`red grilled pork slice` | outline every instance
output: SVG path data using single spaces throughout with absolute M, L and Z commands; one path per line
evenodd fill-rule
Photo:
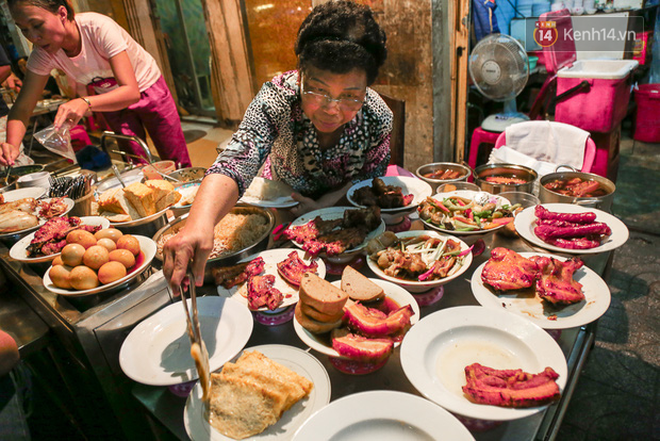
M 587 237 L 578 237 L 574 238 L 559 238 L 549 239 L 546 241 L 548 244 L 567 249 L 589 249 L 597 247 L 601 244 L 600 238 L 594 239 Z
M 592 212 L 576 213 L 564 213 L 552 212 L 548 210 L 540 205 L 535 206 L 535 215 L 538 219 L 551 220 L 559 220 L 582 224 L 586 224 L 594 222 L 596 219 L 596 214 Z
M 383 337 L 405 332 L 411 325 L 410 320 L 413 314 L 413 311 L 410 305 L 406 305 L 388 314 L 374 308 L 369 308 L 357 302 L 355 302 L 345 307 L 345 317 L 348 321 L 348 327 L 364 336 L 373 337 Z
M 250 278 L 248 282 L 248 305 L 250 309 L 255 310 L 265 306 L 271 310 L 275 310 L 280 305 L 283 300 L 283 294 L 276 288 L 274 288 L 275 279 L 275 275 L 266 275 L 264 276 L 255 276 Z
M 311 261 L 309 265 L 305 264 L 296 251 L 292 251 L 284 261 L 277 263 L 277 269 L 280 276 L 293 286 L 297 287 L 301 284 L 302 275 L 306 272 L 310 272 L 317 273 L 317 269 L 318 265 L 315 261 Z
M 475 363 L 465 368 L 467 384 L 461 388 L 470 400 L 478 404 L 494 405 L 502 407 L 523 408 L 541 406 L 557 401 L 560 397 L 559 387 L 555 381 L 559 376 L 552 368 L 546 367 L 544 371 L 538 374 L 525 373 L 521 369 L 497 370 Z
M 548 225 L 537 225 L 534 229 L 534 233 L 540 238 L 545 241 L 549 239 L 559 238 L 583 237 L 592 235 L 597 236 L 605 235 L 606 236 L 611 235 L 611 228 L 604 223 L 594 222 L 594 223 L 569 227 L 556 227 Z
M 483 283 L 491 286 L 499 291 L 504 291 L 513 290 L 531 287 L 539 273 L 539 269 L 536 263 L 523 257 L 514 251 L 501 247 L 497 247 L 491 251 L 491 257 L 484 267 L 481 276 Z
M 351 333 L 345 328 L 338 328 L 331 331 L 332 346 L 340 355 L 355 360 L 371 363 L 377 363 L 383 361 L 392 353 L 393 347 L 393 340 L 385 338 L 372 339 Z
M 262 257 L 258 257 L 250 261 L 241 263 L 228 267 L 217 267 L 212 269 L 212 273 L 214 277 L 216 285 L 222 285 L 224 288 L 229 289 L 235 286 L 243 283 L 251 277 L 256 276 L 262 273 L 265 267 L 265 263 Z
M 583 266 L 583 261 L 576 257 L 563 262 L 551 257 L 539 256 L 535 256 L 535 261 L 541 270 L 540 278 L 536 282 L 536 291 L 540 298 L 554 304 L 570 304 L 577 303 L 585 299 L 582 289 L 582 285 L 573 279 L 574 272 Z

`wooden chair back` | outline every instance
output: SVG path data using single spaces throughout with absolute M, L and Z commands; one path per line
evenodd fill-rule
M 390 164 L 394 164 L 403 167 L 404 163 L 404 151 L 405 129 L 405 101 L 394 98 L 379 92 L 379 94 L 388 106 L 393 111 L 393 126 L 390 143 L 391 153 L 391 157 Z

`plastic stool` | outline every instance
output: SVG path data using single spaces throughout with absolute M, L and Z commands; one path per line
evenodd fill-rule
M 478 154 L 482 145 L 486 145 L 492 149 L 495 145 L 497 139 L 501 132 L 493 132 L 487 131 L 478 126 L 472 133 L 470 145 L 468 164 L 474 169 L 477 165 Z

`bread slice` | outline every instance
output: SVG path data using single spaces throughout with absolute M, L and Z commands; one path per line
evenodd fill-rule
M 343 308 L 348 298 L 348 294 L 312 272 L 305 272 L 302 277 L 299 291 L 300 301 L 314 308 L 318 311 L 330 315 L 337 315 Z
M 123 198 L 123 192 L 122 188 L 112 188 L 103 192 L 98 198 L 99 212 L 110 212 L 120 214 L 128 214 L 128 209 L 122 204 Z
M 134 182 L 123 189 L 125 195 L 131 205 L 136 209 L 142 219 L 143 218 L 156 213 L 154 195 L 154 191 L 146 185 L 139 182 Z
M 268 427 L 278 421 L 287 398 L 268 387 L 261 387 L 252 379 L 239 378 L 235 376 L 228 376 L 221 374 L 211 374 L 211 390 L 209 410 L 209 422 L 217 430 L 226 436 L 235 439 L 243 439 L 260 433 Z
M 286 367 L 270 359 L 257 351 L 245 351 L 235 363 L 226 363 L 223 368 L 222 373 L 225 375 L 234 375 L 240 378 L 250 378 L 261 384 L 267 385 L 274 390 L 287 396 L 282 411 L 286 411 L 294 404 L 309 394 L 313 387 L 313 383 L 309 380 Z
M 301 326 L 310 332 L 316 334 L 321 334 L 329 332 L 336 328 L 340 327 L 343 323 L 342 319 L 332 322 L 323 322 L 313 319 L 302 312 L 301 307 L 301 303 L 297 302 L 295 309 L 295 318 Z
M 174 190 L 174 186 L 169 182 L 165 180 L 161 179 L 156 179 L 152 180 L 148 180 L 143 183 L 154 191 L 154 201 L 156 204 L 164 197 L 165 197 Z
M 334 322 L 343 318 L 344 313 L 343 309 L 337 313 L 333 314 L 326 314 L 317 310 L 311 306 L 305 303 L 301 303 L 301 309 L 302 313 L 311 318 L 318 321 L 323 322 Z
M 166 195 L 156 202 L 156 213 L 179 202 L 182 196 L 179 192 L 175 191 L 171 191 Z
M 342 291 L 346 292 L 351 299 L 356 301 L 367 302 L 377 300 L 384 296 L 384 290 L 378 285 L 349 265 L 347 265 L 342 272 L 341 283 L 341 287 Z

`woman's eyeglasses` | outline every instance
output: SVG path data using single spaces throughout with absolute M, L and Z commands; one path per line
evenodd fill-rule
M 345 111 L 357 111 L 363 106 L 363 100 L 352 98 L 333 98 L 326 94 L 313 91 L 305 90 L 302 78 L 301 80 L 301 94 L 307 98 L 312 104 L 320 106 L 329 106 L 331 103 L 336 102 L 340 108 Z

